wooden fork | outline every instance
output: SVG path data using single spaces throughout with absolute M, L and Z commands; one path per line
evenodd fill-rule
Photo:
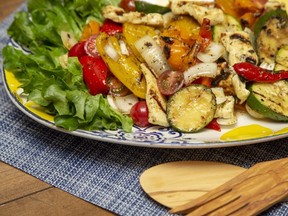
M 285 199 L 288 195 L 288 158 L 259 163 L 255 165 L 229 181 L 202 196 L 183 205 L 175 207 L 170 210 L 171 213 L 178 213 L 198 216 L 203 215 L 236 215 L 242 216 L 245 215 L 257 215 L 270 207 L 276 203 Z

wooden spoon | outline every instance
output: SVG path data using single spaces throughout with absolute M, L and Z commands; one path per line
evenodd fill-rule
M 170 208 L 184 204 L 205 194 L 206 193 L 219 186 L 236 176 L 245 171 L 246 169 L 244 168 L 228 164 L 216 162 L 198 161 L 178 161 L 158 165 L 148 169 L 140 177 L 140 183 L 144 191 L 153 199 L 163 205 Z

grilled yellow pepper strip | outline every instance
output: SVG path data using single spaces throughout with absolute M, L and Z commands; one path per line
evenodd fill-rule
M 138 24 L 124 23 L 123 26 L 123 34 L 125 38 L 128 45 L 129 45 L 133 52 L 140 61 L 144 62 L 144 61 L 141 55 L 138 51 L 135 46 L 135 42 L 137 41 L 146 35 L 148 35 L 152 37 L 152 38 L 156 35 L 156 31 L 154 27 Z
M 101 56 L 110 69 L 110 70 L 128 89 L 138 97 L 145 99 L 146 93 L 146 82 L 145 78 L 140 69 L 140 63 L 138 59 L 134 55 L 130 55 L 122 54 L 119 42 L 115 35 L 110 36 L 104 33 L 100 33 L 96 40 L 96 45 L 99 52 Z M 107 45 L 112 46 L 113 50 L 117 53 L 117 60 L 113 59 L 106 53 L 105 48 Z

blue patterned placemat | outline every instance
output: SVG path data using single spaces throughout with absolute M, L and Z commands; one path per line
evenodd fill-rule
M 257 162 L 282 158 L 288 156 L 288 138 L 270 142 L 239 147 L 207 149 L 161 149 L 127 146 L 101 142 L 77 137 L 50 129 L 32 120 L 26 116 L 13 105 L 4 89 L 2 76 L 0 82 L 0 156 L 1 160 L 67 192 L 120 215 L 134 216 L 169 215 L 168 210 L 152 200 L 143 192 L 139 183 L 139 177 L 142 172 L 152 166 L 165 162 L 183 160 L 200 160 L 224 162 L 245 167 L 249 167 Z M 2 48 L 9 42 L 6 30 L 13 20 L 13 14 L 0 24 L 0 62 L 2 66 Z M 263 215 L 288 215 L 288 202 L 283 202 L 266 211 Z M 25 5 L 18 9 L 24 9 Z

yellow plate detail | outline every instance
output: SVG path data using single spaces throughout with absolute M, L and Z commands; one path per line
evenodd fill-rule
M 18 90 L 21 85 L 21 83 L 16 79 L 14 74 L 11 72 L 5 70 L 5 74 L 8 86 L 12 93 L 14 94 L 18 101 L 22 103 L 26 108 L 37 116 L 45 120 L 52 122 L 54 122 L 54 116 L 48 114 L 44 112 L 42 107 L 38 105 L 31 101 L 29 101 L 24 104 L 21 98 L 17 95 L 16 91 Z
M 244 140 L 250 139 L 261 138 L 274 135 L 278 135 L 288 133 L 288 127 L 282 129 L 278 131 L 274 131 L 266 127 L 261 126 L 257 124 L 253 124 L 251 125 L 243 126 L 233 129 L 228 132 L 227 132 L 220 137 L 221 140 L 225 141 Z
M 221 136 L 220 139 L 224 141 L 241 140 L 245 140 L 249 139 L 260 138 L 270 136 L 275 134 L 274 131 L 268 128 L 261 126 L 257 124 L 253 124 L 251 125 L 243 126 L 233 129 L 226 133 Z

